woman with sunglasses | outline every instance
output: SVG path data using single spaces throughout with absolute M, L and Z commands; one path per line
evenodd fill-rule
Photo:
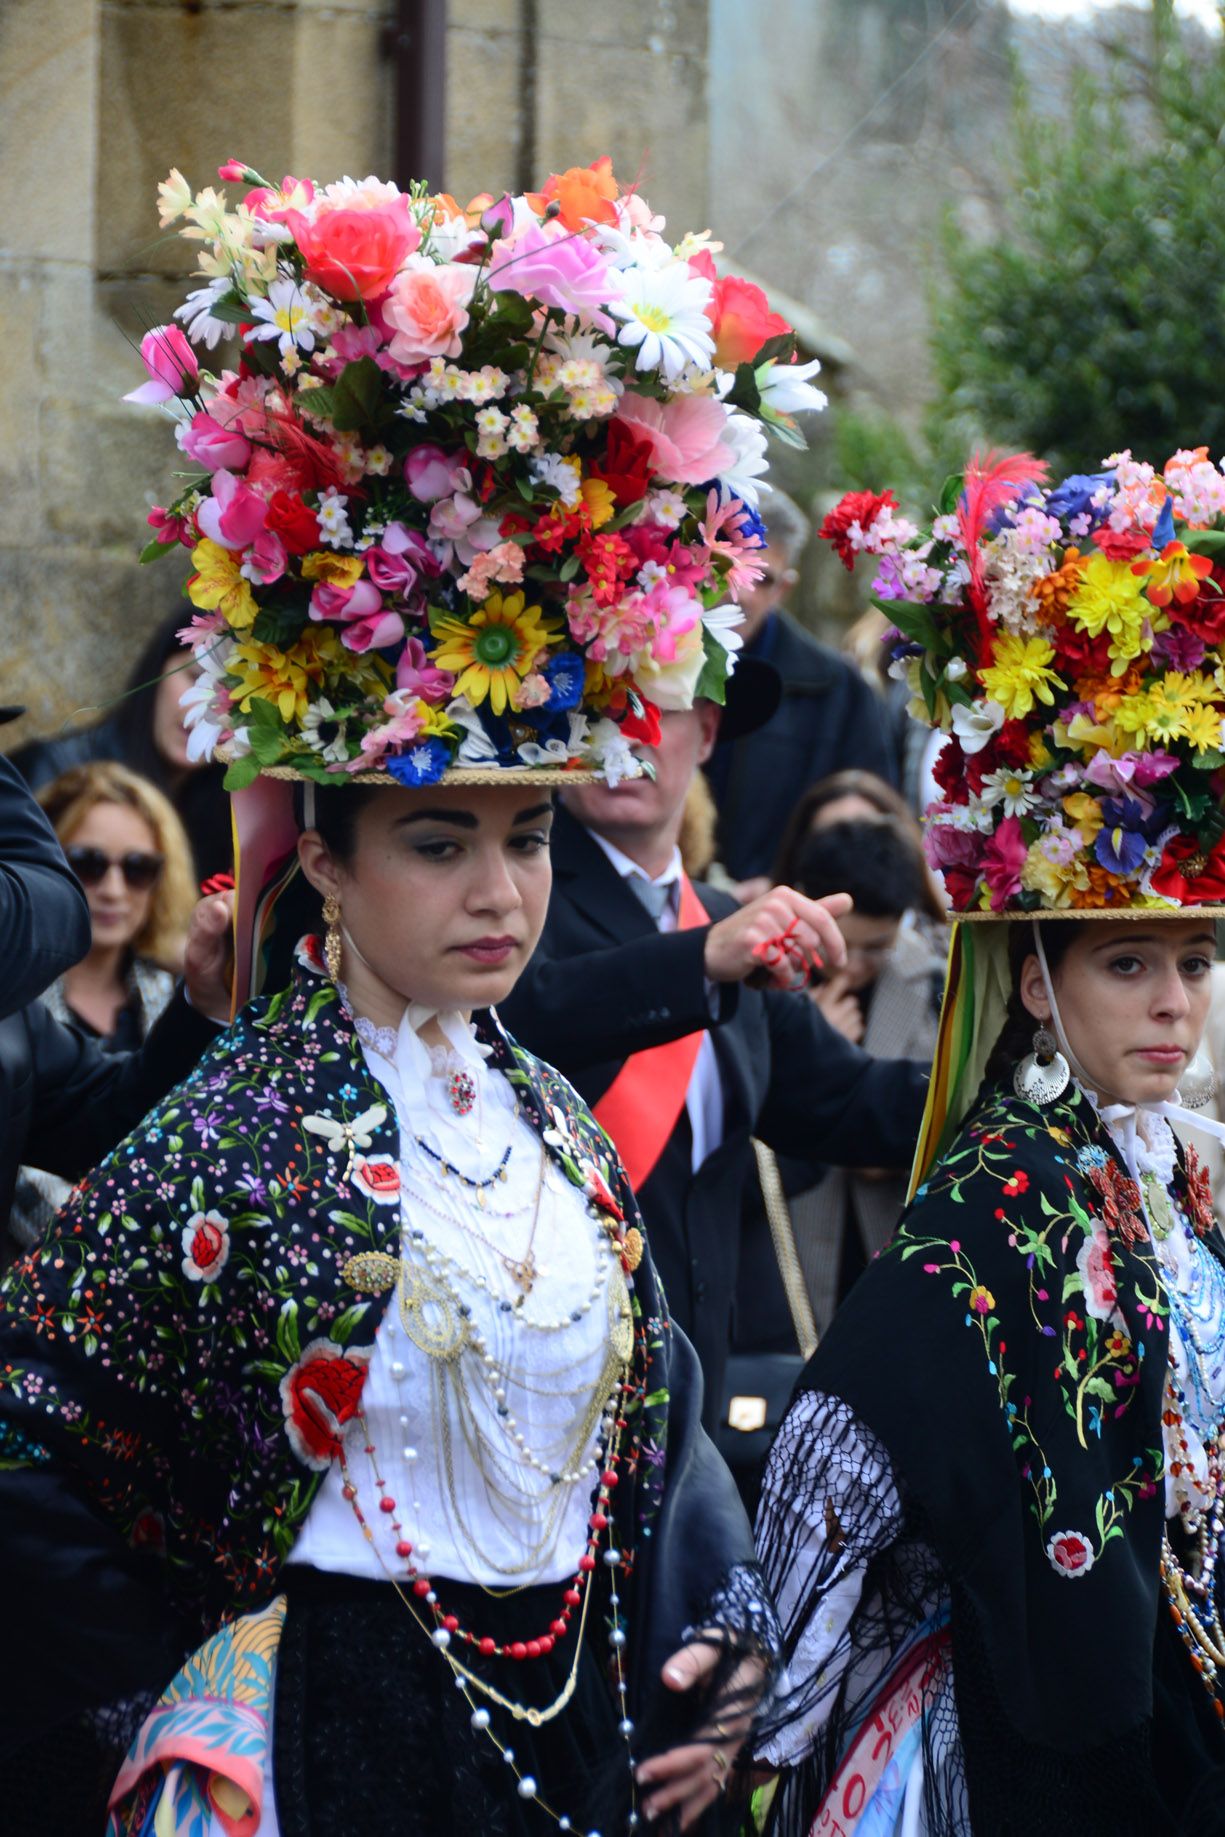
M 174 808 L 155 786 L 119 764 L 99 761 L 69 769 L 38 795 L 90 906 L 91 949 L 44 992 L 42 999 L 59 1020 L 72 1022 L 113 1053 L 138 1049 L 172 996 L 194 899 L 188 839 Z M 10 1232 L 22 1246 L 35 1243 L 70 1190 L 68 1182 L 28 1166 L 21 1170 L 10 1223 Z

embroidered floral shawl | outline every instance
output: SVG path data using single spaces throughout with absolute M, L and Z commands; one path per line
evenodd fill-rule
M 187 1644 L 273 1596 L 275 1580 L 356 1407 L 386 1297 L 354 1287 L 352 1259 L 370 1251 L 398 1258 L 400 1217 L 394 1170 L 399 1146 L 395 1118 L 313 949 L 305 951 L 289 991 L 251 1004 L 183 1082 L 75 1193 L 46 1243 L 11 1268 L 0 1290 L 0 1468 L 65 1477 L 130 1545 L 158 1551 Z M 632 1657 L 639 1682 L 653 1678 L 687 1623 L 700 1621 L 731 1571 L 752 1559 L 751 1541 L 729 1477 L 700 1430 L 700 1376 L 689 1344 L 671 1330 L 648 1250 L 630 1279 L 636 1335 L 628 1414 L 637 1451 L 623 1467 L 615 1520 L 641 1610 Z M 565 1080 L 518 1047 L 487 1014 L 475 1024 L 554 1159 L 622 1239 L 627 1270 L 642 1220 L 607 1137 Z M 22 1692 L 15 1682 L 11 1713 L 20 1721 Z
M 913 1555 L 871 1546 L 861 1609 L 844 1648 L 813 1686 L 829 1694 L 856 1651 L 899 1652 L 936 1588 L 951 1602 L 954 1675 L 974 1829 L 1004 1830 L 1010 1793 L 1038 1831 L 1108 1828 L 1078 1820 L 1078 1793 L 1100 1812 L 1111 1781 L 1137 1817 L 1150 1815 L 1147 1753 L 1153 1714 L 1161 1536 L 1165 1514 L 1161 1415 L 1168 1349 L 1167 1299 L 1134 1186 L 1090 1104 L 1075 1091 L 1045 1111 L 991 1086 L 916 1196 L 891 1242 L 856 1285 L 804 1375 L 801 1386 L 840 1399 L 883 1449 L 909 1504 L 902 1539 Z M 855 1721 L 846 1685 L 822 1723 L 808 1808 L 819 1803 Z M 786 1629 L 788 1651 L 830 1587 L 840 1544 L 860 1549 L 859 1527 L 828 1525 L 829 1576 L 814 1576 L 800 1618 Z M 1173 1196 L 1194 1222 L 1204 1223 L 1204 1186 L 1192 1158 L 1176 1171 Z M 787 1500 L 774 1521 L 758 1527 L 767 1575 L 786 1560 Z M 929 1806 L 933 1829 L 961 1829 L 950 1809 Z M 1188 1700 L 1205 1695 L 1182 1659 Z M 821 1474 L 807 1471 L 803 1488 L 820 1496 Z

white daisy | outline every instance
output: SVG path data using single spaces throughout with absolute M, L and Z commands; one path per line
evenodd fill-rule
M 327 698 L 321 697 L 309 706 L 301 721 L 301 737 L 312 750 L 318 753 L 326 763 L 345 763 L 349 756 L 346 740 L 346 724 L 338 718 L 336 710 Z
M 728 602 L 716 607 L 703 609 L 702 621 L 705 632 L 727 653 L 729 674 L 734 667 L 736 656 L 743 644 L 741 629 L 743 622 L 743 609 L 734 602 Z
M 236 329 L 233 324 L 213 316 L 213 309 L 230 290 L 231 284 L 229 275 L 221 275 L 209 282 L 207 286 L 191 291 L 182 305 L 175 309 L 174 317 L 182 321 L 191 340 L 198 343 L 203 342 L 210 350 L 215 348 L 221 340 L 232 336 Z
M 753 508 L 758 508 L 761 489 L 771 489 L 763 475 L 768 471 L 766 436 L 761 424 L 742 413 L 734 412 L 729 417 L 720 437 L 723 443 L 732 447 L 736 455 L 733 466 L 719 474 L 721 487 Z
M 674 262 L 663 268 L 650 270 L 635 266 L 622 272 L 622 298 L 609 302 L 609 310 L 624 322 L 617 343 L 628 348 L 637 348 L 636 370 L 659 370 L 667 381 L 673 381 L 690 363 L 709 368 L 715 345 L 706 311 L 712 290 L 704 277 L 693 275 L 685 264 Z
M 245 334 L 249 341 L 277 340 L 282 356 L 293 350 L 309 352 L 313 350 L 318 326 L 315 302 L 311 299 L 309 287 L 293 278 L 282 278 L 273 282 L 266 298 L 248 301 L 251 317 L 260 322 Z
M 348 499 L 334 487 L 327 487 L 321 495 L 316 510 L 316 516 L 321 528 L 321 539 L 327 545 L 338 549 L 353 542 L 353 533 L 348 520 Z

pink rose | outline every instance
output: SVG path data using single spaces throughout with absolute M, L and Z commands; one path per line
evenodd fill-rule
M 652 472 L 664 481 L 696 485 L 732 468 L 737 454 L 724 438 L 729 412 L 713 397 L 685 394 L 666 403 L 630 392 L 621 397 L 614 420 L 628 424 L 634 433 L 651 451 Z
M 397 361 L 411 363 L 439 356 L 450 358 L 458 356 L 462 348 L 461 335 L 469 323 L 468 307 L 476 280 L 473 268 L 456 264 L 436 264 L 425 257 L 411 255 L 394 279 L 382 308 L 383 319 L 393 330 L 388 350 Z
M 306 264 L 306 277 L 336 298 L 347 301 L 372 299 L 385 293 L 399 269 L 420 243 L 420 232 L 410 213 L 408 198 L 400 196 L 393 199 L 344 205 L 317 204 L 312 220 L 293 210 L 283 214 Z
M 370 578 L 381 591 L 407 599 L 416 587 L 421 576 L 435 580 L 441 571 L 438 561 L 423 536 L 397 521 L 392 521 L 384 532 L 380 543 L 367 550 L 365 557 L 367 571 Z
M 476 555 L 493 548 L 499 539 L 500 532 L 496 520 L 482 515 L 480 507 L 466 492 L 458 492 L 452 497 L 442 499 L 435 503 L 430 515 L 429 534 L 435 540 L 453 545 L 455 554 L 465 566 L 470 566 Z
M 125 395 L 123 400 L 143 404 L 160 404 L 177 397 L 190 397 L 195 391 L 199 374 L 199 365 L 191 345 L 181 329 L 173 325 L 164 325 L 148 331 L 141 340 L 140 354 L 150 380 L 139 388 Z
M 202 411 L 196 414 L 181 437 L 181 448 L 188 457 L 212 471 L 222 468 L 242 470 L 252 457 L 252 443 L 236 428 L 226 428 L 210 413 Z
M 212 482 L 212 496 L 203 500 L 196 513 L 196 521 L 203 534 L 225 549 L 236 550 L 248 547 L 265 527 L 267 507 L 264 500 L 228 470 L 222 469 L 215 473 Z
M 466 452 L 448 453 L 436 444 L 426 443 L 411 450 L 404 461 L 404 477 L 410 491 L 417 502 L 432 503 L 461 489 L 469 482 Z
M 543 224 L 533 221 L 511 240 L 497 244 L 487 278 L 491 291 L 512 291 L 569 314 L 584 314 L 592 324 L 611 335 L 616 324 L 603 309 L 611 296 L 619 297 L 620 286 L 611 275 L 606 258 L 584 237 L 572 235 L 561 223 Z
M 275 531 L 265 528 L 256 537 L 243 563 L 244 573 L 259 584 L 271 584 L 282 577 L 286 569 L 288 557 L 284 543 Z

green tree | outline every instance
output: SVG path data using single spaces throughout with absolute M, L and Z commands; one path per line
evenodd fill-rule
M 977 244 L 950 221 L 944 234 L 945 278 L 934 289 L 932 349 L 937 388 L 927 431 L 938 458 L 958 463 L 975 440 L 1021 445 L 1073 470 L 1094 470 L 1105 455 L 1125 445 L 1159 465 L 1177 447 L 1206 444 L 1215 458 L 1225 451 L 1225 39 L 1193 51 L 1174 25 L 1169 0 L 1154 0 L 1150 43 L 1116 50 L 1108 84 L 1084 73 L 1074 78 L 1070 103 L 1060 119 L 1042 119 L 1023 92 L 1018 95 L 1014 169 L 1007 228 L 993 241 Z

